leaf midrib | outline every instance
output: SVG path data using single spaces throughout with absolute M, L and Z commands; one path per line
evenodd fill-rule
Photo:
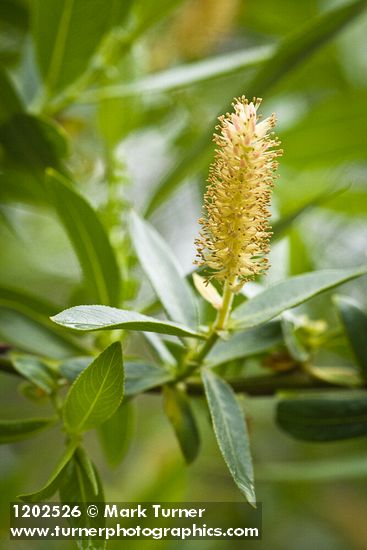
M 242 484 L 241 479 L 243 474 L 246 482 L 250 485 L 245 489 L 252 491 L 252 487 L 253 483 L 250 477 L 244 472 L 239 472 L 236 467 L 236 470 L 233 469 L 233 465 L 228 462 L 225 452 L 223 455 L 226 462 L 235 479 Z M 240 462 L 236 456 L 236 451 L 233 443 L 233 439 L 231 436 L 231 432 L 228 426 L 227 418 L 227 414 L 223 414 L 222 416 L 225 429 L 226 438 L 229 443 L 230 451 L 234 462 Z M 217 401 L 217 403 L 221 404 L 221 399 L 218 398 L 218 393 L 216 388 L 209 379 L 209 384 Z M 216 427 L 216 423 L 213 423 L 214 428 L 217 438 L 218 442 L 220 441 Z
M 253 313 L 245 313 L 243 317 L 234 317 L 232 323 L 234 328 L 249 328 L 255 326 L 259 321 L 262 323 L 270 320 L 286 309 L 291 309 L 297 306 L 319 294 L 325 291 L 336 287 L 354 278 L 356 278 L 365 274 L 367 270 L 359 270 L 343 277 L 334 282 L 330 283 L 331 284 L 326 283 L 318 289 L 308 294 L 305 298 L 301 298 L 293 302 L 281 305 L 281 309 L 277 308 L 276 310 L 270 307 L 261 309 L 260 311 Z M 277 286 L 276 284 L 265 290 L 259 296 Z M 238 315 L 240 312 L 236 311 Z M 251 302 L 247 303 L 251 305 Z M 254 300 L 256 300 L 255 296 Z
M 76 432 L 80 431 L 85 423 L 86 419 L 92 414 L 92 411 L 95 406 L 95 405 L 104 389 L 107 380 L 112 366 L 112 364 L 115 358 L 115 351 L 114 351 L 111 357 L 109 365 L 106 371 L 106 373 L 102 383 L 99 388 L 87 411 L 79 423 L 76 427 L 72 430 Z

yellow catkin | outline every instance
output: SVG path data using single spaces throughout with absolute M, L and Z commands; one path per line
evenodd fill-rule
M 271 228 L 269 224 L 271 193 L 278 163 L 275 159 L 283 153 L 278 147 L 280 143 L 271 131 L 277 121 L 274 114 L 260 122 L 256 112 L 262 100 L 254 98 L 251 103 L 243 96 L 234 100 L 234 112 L 219 117 L 218 134 L 214 134 L 214 140 L 217 146 L 214 161 L 210 168 L 207 190 L 204 199 L 204 215 L 199 221 L 202 227 L 199 238 L 195 241 L 198 258 L 195 263 L 207 269 L 207 280 L 213 277 L 228 284 L 233 291 L 237 292 L 245 282 L 252 279 L 255 275 L 264 273 L 268 266 L 268 260 L 266 256 L 269 251 L 270 232 Z

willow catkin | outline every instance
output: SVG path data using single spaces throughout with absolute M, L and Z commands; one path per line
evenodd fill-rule
M 219 117 L 220 124 L 215 128 L 220 132 L 213 135 L 217 147 L 214 161 L 210 168 L 207 190 L 204 199 L 204 215 L 199 221 L 202 227 L 199 238 L 195 241 L 197 248 L 197 259 L 195 263 L 207 269 L 207 279 L 214 278 L 227 283 L 234 292 L 238 291 L 244 282 L 265 271 L 268 267 L 267 255 L 271 233 L 269 225 L 271 193 L 278 163 L 275 159 L 283 153 L 278 147 L 280 143 L 271 131 L 276 121 L 274 114 L 260 122 L 256 112 L 262 100 L 254 98 L 251 103 L 243 96 L 233 101 L 234 112 Z

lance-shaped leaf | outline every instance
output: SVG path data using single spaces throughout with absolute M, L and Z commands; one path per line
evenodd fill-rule
M 367 397 L 361 395 L 349 397 L 317 397 L 288 399 L 280 401 L 277 406 L 276 421 L 281 428 L 296 438 L 308 441 L 333 441 L 367 435 Z
M 336 270 L 325 270 L 317 271 L 296 276 L 274 284 L 250 300 L 241 305 L 234 311 L 232 328 L 236 330 L 253 327 L 263 323 L 273 318 L 286 310 L 294 307 L 308 300 L 314 296 L 341 284 L 361 276 L 367 273 L 367 266 L 362 267 Z
M 197 426 L 190 402 L 184 391 L 177 387 L 170 385 L 165 385 L 163 389 L 163 400 L 164 410 L 174 430 L 182 452 L 185 459 L 188 464 L 194 461 L 198 453 L 200 445 L 200 438 Z
M 336 304 L 348 338 L 353 351 L 357 360 L 362 375 L 364 380 L 367 380 L 367 316 L 353 300 L 344 296 L 334 296 L 334 301 Z
M 275 48 L 271 46 L 261 46 L 232 52 L 183 65 L 147 76 L 134 82 L 118 85 L 112 85 L 87 91 L 76 100 L 80 103 L 91 103 L 112 98 L 130 98 L 137 95 L 167 92 L 215 79 L 243 72 L 248 69 L 258 66 L 269 58 L 274 52 Z
M 99 486 L 97 476 L 97 472 L 93 465 L 93 464 L 83 447 L 78 447 L 75 452 L 74 457 L 76 459 L 84 473 L 86 478 L 89 482 L 92 490 L 95 495 L 98 495 L 99 490 Z
M 100 302 L 110 305 L 117 305 L 120 295 L 121 279 L 116 258 L 106 233 L 95 211 L 83 197 L 74 189 L 68 180 L 55 171 L 50 169 L 46 176 L 46 185 L 50 198 L 69 237 L 82 268 L 89 298 L 93 302 Z
M 122 401 L 124 388 L 124 373 L 122 357 L 121 343 L 115 342 L 100 354 L 88 367 L 84 369 L 74 382 L 69 391 L 64 403 L 63 416 L 66 429 L 74 434 L 96 427 L 108 419 L 116 410 Z
M 217 366 L 226 363 L 230 361 L 263 353 L 282 342 L 282 333 L 280 323 L 275 321 L 259 327 L 254 328 L 242 333 L 237 333 L 228 340 L 218 342 L 208 355 L 205 362 L 211 367 Z
M 81 331 L 88 331 L 126 329 L 139 331 L 154 332 L 179 336 L 183 336 L 203 338 L 201 334 L 186 326 L 168 321 L 157 319 L 140 314 L 136 312 L 98 305 L 93 306 L 83 305 L 70 308 L 62 312 L 51 318 L 55 322 L 66 327 Z
M 61 503 L 76 504 L 81 505 L 82 513 L 80 517 L 76 517 L 72 515 L 67 519 L 72 528 L 103 529 L 106 521 L 102 511 L 104 507 L 104 499 L 103 488 L 97 470 L 84 450 L 79 447 L 76 451 L 72 459 L 66 467 L 61 486 L 59 490 Z M 101 550 L 105 548 L 106 544 L 106 540 L 98 540 L 94 537 L 86 538 L 76 540 L 77 545 L 80 550 Z M 100 504 L 101 508 L 95 517 L 85 512 L 84 505 L 87 503 Z
M 252 461 L 247 430 L 242 411 L 232 389 L 227 383 L 212 372 L 207 369 L 202 369 L 202 376 L 206 395 L 215 433 L 220 450 L 232 476 L 235 482 L 250 504 L 255 505 L 256 501 L 254 485 L 254 479 Z
M 6 444 L 30 438 L 37 434 L 37 433 L 50 427 L 55 423 L 55 418 L 33 418 L 35 419 L 0 420 L 0 444 Z
M 347 24 L 359 15 L 366 7 L 366 0 L 356 0 L 342 5 L 310 21 L 280 42 L 272 54 L 261 66 L 251 81 L 246 87 L 246 93 L 247 97 L 268 95 L 271 88 L 290 72 L 309 58 L 321 47 L 336 34 Z M 184 179 L 203 166 L 211 154 L 212 148 L 211 144 L 212 132 L 210 131 L 183 156 L 181 156 L 179 161 L 161 182 L 154 192 L 146 209 L 146 214 L 150 215 L 164 202 L 169 198 Z M 239 96 L 243 94 L 243 87 L 239 90 L 234 90 L 233 96 Z M 219 115 L 230 110 L 230 106 L 224 106 L 220 111 Z
M 51 368 L 48 364 L 36 357 L 27 355 L 12 356 L 12 362 L 16 371 L 29 380 L 39 388 L 40 388 L 47 394 L 51 394 L 57 387 L 56 373 Z
M 17 497 L 25 502 L 39 502 L 47 499 L 52 497 L 59 488 L 62 482 L 63 476 L 65 472 L 66 467 L 73 456 L 76 448 L 76 442 L 71 442 L 65 451 L 57 465 L 46 483 L 41 490 L 32 493 L 20 495 L 21 496 Z
M 168 316 L 173 320 L 192 327 L 197 327 L 197 315 L 195 299 L 190 287 L 183 276 L 181 269 L 176 259 L 163 239 L 155 229 L 148 223 L 141 219 L 133 212 L 130 217 L 130 229 L 134 247 L 140 262 L 164 308 Z

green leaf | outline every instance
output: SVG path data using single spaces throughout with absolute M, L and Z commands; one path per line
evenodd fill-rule
M 289 399 L 281 401 L 277 404 L 276 420 L 279 426 L 295 438 L 310 441 L 333 441 L 367 435 L 367 397 L 363 396 L 343 397 L 330 397 L 326 396 L 322 398 L 317 397 Z
M 87 453 L 82 447 L 77 447 L 75 455 L 84 473 L 90 484 L 92 490 L 95 495 L 97 495 L 99 490 L 97 477 L 95 469 Z
M 149 279 L 167 314 L 171 319 L 186 325 L 196 327 L 197 325 L 197 315 L 195 299 L 190 287 L 182 274 L 181 269 L 176 259 L 163 239 L 159 234 L 150 224 L 139 218 L 137 214 L 133 212 L 130 217 L 130 229 L 134 247 L 141 265 Z
M 60 494 L 62 502 L 68 502 L 72 503 L 77 502 L 85 503 L 90 502 L 103 502 L 103 492 L 97 471 L 84 449 L 78 446 L 73 455 L 72 460 L 69 462 L 64 480 L 60 488 Z M 81 521 L 85 521 L 85 518 L 80 518 Z M 76 472 L 79 475 L 75 476 Z
M 140 362 L 124 362 L 125 378 L 125 396 L 132 396 L 168 382 L 172 380 L 172 375 L 166 370 L 160 367 Z M 72 381 L 92 362 L 93 358 L 89 357 L 76 357 L 67 360 L 62 363 L 59 368 L 62 375 L 67 379 Z
M 105 422 L 99 427 L 98 432 L 100 442 L 105 455 L 110 466 L 115 467 L 122 461 L 129 447 L 134 433 L 135 423 L 135 412 L 134 403 L 130 400 L 124 400 L 115 413 Z
M 165 334 L 203 338 L 201 334 L 188 327 L 175 323 L 146 316 L 136 312 L 98 305 L 94 306 L 83 305 L 70 308 L 62 312 L 51 318 L 55 322 L 66 327 L 81 331 L 88 331 L 126 329 L 150 332 L 157 332 Z
M 0 187 L 2 200 L 21 201 L 44 204 L 46 200 L 46 196 L 44 184 L 44 170 L 48 167 L 52 167 L 62 172 L 64 171 L 64 159 L 68 153 L 68 146 L 64 131 L 53 121 L 24 113 L 16 113 L 5 121 L 0 127 L 0 143 L 3 149 L 2 162 L 2 170 L 0 174 Z
M 121 2 L 97 0 L 57 0 L 50 1 L 35 0 L 33 4 L 34 15 L 33 20 L 33 35 L 39 68 L 48 92 L 53 93 L 61 90 L 74 81 L 84 73 L 92 56 L 97 49 L 105 33 L 120 22 L 125 13 L 125 2 Z
M 367 380 L 367 317 L 354 300 L 344 296 L 334 296 L 333 300 L 336 304 L 349 341 L 358 363 L 363 380 Z
M 313 365 L 308 365 L 307 372 L 313 377 L 317 379 L 322 380 L 334 385 L 339 385 L 345 387 L 360 387 L 363 385 L 363 381 L 357 370 L 353 368 L 340 366 L 333 367 L 322 365 L 324 366 L 319 366 L 311 364 Z
M 95 427 L 107 420 L 116 410 L 122 401 L 124 386 L 124 373 L 121 347 L 120 343 L 115 342 L 100 354 L 88 367 L 84 369 L 71 386 L 64 403 L 63 416 L 66 429 L 73 433 L 78 433 Z
M 36 296 L 22 290 L 11 288 L 2 284 L 0 286 L 0 304 L 5 307 L 9 307 L 25 314 L 39 321 L 42 321 L 52 327 L 52 323 L 49 323 L 48 317 L 57 306 L 55 303 L 49 302 Z
M 275 49 L 270 46 L 261 46 L 254 48 L 249 48 L 202 60 L 183 65 L 148 76 L 133 82 L 129 82 L 125 84 L 102 87 L 95 90 L 88 91 L 81 95 L 78 102 L 85 103 L 92 103 L 112 98 L 122 98 L 126 99 L 134 97 L 137 95 L 167 92 L 191 85 L 208 81 L 222 77 L 236 74 L 257 66 L 269 58 Z
M 24 44 L 26 33 L 28 29 L 28 5 L 24 4 L 21 0 L 2 0 L 0 4 L 0 26 L 2 39 L 0 45 L 0 63 L 5 66 L 12 68 L 18 64 L 24 54 Z M 1 89 L 3 84 L 0 84 Z
M 37 404 L 46 403 L 48 396 L 43 390 L 36 386 L 32 383 L 25 381 L 20 383 L 17 389 L 20 395 L 32 402 Z
M 100 503 L 104 507 L 104 497 L 102 485 L 97 471 L 84 450 L 79 447 L 67 467 L 59 491 L 61 502 L 71 504 Z M 91 517 L 85 512 L 83 507 L 83 514 L 79 517 L 71 517 L 67 519 L 72 528 L 85 528 L 89 529 L 93 528 L 97 529 L 105 527 L 105 519 L 102 511 L 95 517 Z M 76 539 L 77 546 L 81 550 L 101 550 L 105 548 L 106 544 L 106 540 L 99 540 L 94 537 L 82 539 Z
M 242 333 L 236 334 L 226 341 L 221 341 L 211 350 L 206 359 L 206 364 L 211 367 L 217 366 L 228 362 L 234 360 L 263 353 L 274 347 L 278 344 L 282 342 L 282 334 L 281 327 L 279 322 L 271 322 L 259 327 L 254 328 Z
M 246 97 L 261 96 L 269 97 L 271 88 L 298 66 L 303 63 L 346 25 L 360 14 L 366 7 L 366 0 L 356 0 L 342 5 L 317 17 L 306 24 L 301 28 L 287 37 L 275 48 L 274 52 L 258 71 L 246 88 Z M 210 131 L 183 156 L 157 187 L 151 198 L 146 210 L 146 216 L 150 215 L 164 202 L 171 196 L 182 180 L 203 166 L 211 154 L 212 148 L 212 131 Z M 226 105 L 220 111 L 219 115 L 231 110 L 230 106 Z M 243 95 L 243 88 L 236 90 L 233 96 Z
M 82 356 L 80 357 L 72 357 L 62 362 L 59 366 L 59 371 L 61 375 L 70 381 L 74 381 L 84 369 L 88 366 L 93 362 L 94 358 L 89 356 Z
M 256 501 L 254 486 L 254 480 L 252 462 L 250 451 L 248 434 L 242 411 L 231 387 L 223 380 L 207 369 L 202 369 L 202 376 L 206 395 L 215 433 L 220 450 L 231 474 L 235 482 L 250 504 L 255 505 Z
M 0 143 L 3 149 L 2 166 L 0 177 L 1 200 L 18 200 L 45 204 L 46 196 L 44 185 L 44 170 L 48 167 L 52 167 L 60 171 L 64 171 L 63 162 L 68 153 L 67 143 L 64 132 L 54 121 L 20 112 L 7 119 L 0 127 Z
M 0 142 L 7 154 L 7 166 L 11 160 L 15 165 L 20 165 L 32 171 L 41 176 L 45 167 L 52 167 L 62 171 L 62 160 L 67 154 L 68 150 L 65 135 L 60 126 L 50 120 L 19 112 L 15 114 L 0 126 Z
M 106 233 L 95 211 L 83 197 L 73 188 L 68 180 L 53 170 L 47 170 L 46 185 L 51 200 L 69 237 L 82 268 L 88 291 L 89 299 L 93 302 L 100 302 L 110 305 L 119 303 L 121 280 L 116 258 Z
M 37 434 L 39 432 L 52 426 L 55 422 L 55 418 L 34 418 L 36 419 L 8 420 L 0 420 L 0 444 L 6 444 L 30 438 Z
M 15 370 L 38 387 L 42 389 L 46 394 L 50 394 L 54 392 L 57 387 L 55 372 L 43 361 L 33 356 L 22 355 L 18 356 L 16 355 L 11 357 Z
M 138 362 L 130 362 L 125 365 L 126 378 L 125 381 L 125 395 L 130 396 L 147 391 L 148 390 L 161 385 L 172 380 L 172 375 L 162 368 L 147 364 Z
M 294 307 L 302 303 L 316 295 L 367 273 L 367 266 L 362 266 L 358 268 L 354 268 L 335 270 L 323 270 L 295 276 L 270 286 L 262 292 L 250 300 L 239 306 L 233 313 L 233 329 L 236 330 L 253 327 L 261 324 L 273 318 L 286 310 Z
M 151 333 L 147 332 L 142 334 L 145 340 L 148 344 L 153 354 L 156 358 L 159 363 L 166 366 L 174 366 L 178 363 L 175 358 L 170 351 L 163 340 L 155 333 Z
M 303 344 L 296 333 L 296 324 L 295 320 L 292 315 L 290 315 L 288 311 L 281 315 L 281 323 L 284 340 L 286 346 L 291 357 L 297 361 L 302 363 L 307 361 L 310 357 L 310 353 Z
M 58 359 L 66 358 L 80 352 L 80 348 L 53 331 L 19 312 L 6 308 L 0 307 L 0 338 L 5 342 L 11 345 L 18 350 Z
M 1 23 L 6 23 L 10 25 L 15 28 L 26 30 L 28 27 L 28 18 L 29 20 L 28 6 L 23 3 L 22 0 L 2 0 L 0 7 L 0 19 Z
M 8 287 L 0 284 L 0 333 L 3 339 L 13 344 L 16 348 L 38 354 L 59 358 L 75 354 L 81 351 L 87 351 L 85 347 L 63 330 L 56 326 L 49 320 L 49 316 L 60 307 L 25 291 Z
M 169 420 L 174 430 L 182 452 L 186 462 L 189 464 L 193 462 L 197 456 L 200 446 L 200 438 L 195 418 L 191 406 L 190 402 L 185 392 L 176 386 L 166 384 L 163 388 L 163 404 L 165 413 Z
M 2 125 L 6 120 L 10 118 L 14 115 L 23 111 L 23 106 L 13 85 L 5 70 L 0 66 L 0 125 Z
M 40 502 L 47 499 L 52 497 L 59 488 L 62 481 L 65 470 L 66 467 L 72 458 L 74 454 L 76 447 L 76 443 L 72 441 L 65 451 L 50 477 L 42 489 L 36 492 L 27 494 L 19 495 L 21 496 L 17 497 L 25 502 Z

